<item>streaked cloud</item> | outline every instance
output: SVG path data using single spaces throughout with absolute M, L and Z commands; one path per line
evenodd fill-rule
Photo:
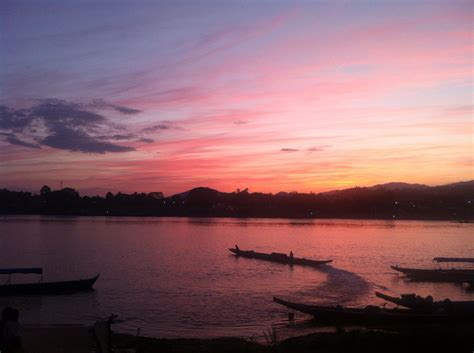
M 109 189 L 117 191 L 140 191 L 161 190 L 169 194 L 202 184 L 227 191 L 238 187 L 271 192 L 283 190 L 320 191 L 345 186 L 377 184 L 396 180 L 432 185 L 472 178 L 472 25 L 470 1 L 432 2 L 361 2 L 252 2 L 243 7 L 240 2 L 189 1 L 180 5 L 159 1 L 139 5 L 126 1 L 115 7 L 105 4 L 68 4 L 60 2 L 1 3 L 0 15 L 3 25 L 2 45 L 9 53 L 2 60 L 0 122 L 0 182 L 6 186 L 29 186 L 33 189 L 59 177 L 82 190 Z
M 132 147 L 125 146 L 103 141 L 92 136 L 82 131 L 73 129 L 66 127 L 56 126 L 52 133 L 40 140 L 41 144 L 55 148 L 62 149 L 75 152 L 94 153 L 119 152 L 128 152 L 136 150 Z
M 135 148 L 109 142 L 108 140 L 130 140 L 136 136 L 133 134 L 115 134 L 108 136 L 100 135 L 104 132 L 122 130 L 116 127 L 108 118 L 95 110 L 110 108 L 117 112 L 127 115 L 140 113 L 138 110 L 110 104 L 103 101 L 95 101 L 89 104 L 77 103 L 56 99 L 37 99 L 31 107 L 16 109 L 4 106 L 0 108 L 0 128 L 3 132 L 4 140 L 13 145 L 37 149 L 42 145 L 75 152 L 94 153 L 119 152 L 134 152 Z

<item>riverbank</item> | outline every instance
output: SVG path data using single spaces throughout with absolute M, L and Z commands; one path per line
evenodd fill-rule
M 113 346 L 126 352 L 132 352 L 132 348 L 138 353 L 246 353 L 300 353 L 319 352 L 323 353 L 348 352 L 437 352 L 472 352 L 474 348 L 474 327 L 434 327 L 421 329 L 412 328 L 401 331 L 365 330 L 331 333 L 315 333 L 279 341 L 278 336 L 267 337 L 267 344 L 262 344 L 254 341 L 233 337 L 210 339 L 165 339 L 142 337 L 119 333 L 112 333 L 112 340 Z M 88 327 L 82 326 L 52 326 L 48 327 L 24 327 L 24 341 L 25 353 L 88 353 L 96 351 L 94 341 Z
M 94 351 L 94 342 L 87 326 L 70 325 L 58 326 L 38 326 L 24 325 L 22 332 L 22 339 L 25 353 L 89 353 Z

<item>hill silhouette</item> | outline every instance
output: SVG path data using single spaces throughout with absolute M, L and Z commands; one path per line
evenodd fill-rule
M 250 193 L 248 189 L 231 192 L 223 192 L 205 187 L 200 187 L 165 198 L 161 192 L 124 194 L 120 193 L 114 194 L 109 192 L 105 197 L 95 196 L 80 196 L 76 190 L 69 188 L 54 191 L 45 185 L 38 194 L 12 191 L 5 189 L 0 190 L 0 214 L 43 214 L 109 216 L 177 216 L 210 217 L 332 218 L 387 219 L 426 219 L 449 220 L 474 220 L 472 205 L 474 201 L 474 181 L 462 182 L 432 187 L 420 184 L 394 183 L 381 184 L 370 187 L 358 187 L 315 194 L 311 193 L 281 192 L 275 194 L 254 192 Z

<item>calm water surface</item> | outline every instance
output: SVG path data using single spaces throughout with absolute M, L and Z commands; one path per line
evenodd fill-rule
M 301 302 L 358 306 L 383 303 L 373 295 L 376 289 L 395 294 L 414 292 L 423 295 L 431 294 L 437 299 L 474 300 L 474 295 L 460 286 L 451 284 L 411 283 L 399 278 L 389 266 L 395 264 L 419 267 L 433 267 L 432 258 L 436 256 L 474 257 L 474 225 L 445 222 L 328 220 L 238 219 L 61 217 L 19 216 L 0 218 L 0 267 L 44 267 L 46 281 L 86 278 L 101 273 L 94 292 L 63 296 L 0 298 L 0 307 L 11 305 L 20 308 L 23 322 L 46 325 L 79 323 L 90 324 L 96 318 L 114 313 L 130 320 L 118 326 L 121 331 L 133 331 L 140 326 L 143 334 L 164 337 L 258 336 L 272 327 L 289 334 L 310 327 L 307 316 L 297 314 L 296 324 L 288 324 L 286 309 L 272 302 L 273 295 Z M 253 249 L 264 252 L 294 252 L 295 256 L 319 259 L 334 259 L 333 265 L 320 269 L 294 267 L 233 257 L 226 249 L 237 243 L 241 249 Z M 32 279 L 18 274 L 14 281 L 26 281 Z

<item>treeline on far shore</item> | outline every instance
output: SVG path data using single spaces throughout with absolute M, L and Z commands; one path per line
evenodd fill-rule
M 84 215 L 91 216 L 173 216 L 206 217 L 332 218 L 378 219 L 420 219 L 469 221 L 474 219 L 472 204 L 474 200 L 474 181 L 463 182 L 434 187 L 424 185 L 396 183 L 384 184 L 371 187 L 360 187 L 316 194 L 312 193 L 287 193 L 281 192 L 277 194 L 250 192 L 246 189 L 228 193 L 201 187 L 165 198 L 161 192 L 124 194 L 120 193 L 114 194 L 109 192 L 105 197 L 97 196 L 82 196 L 75 190 L 70 187 L 55 191 L 44 185 L 38 194 L 27 192 L 20 192 L 0 189 L 0 214 Z

